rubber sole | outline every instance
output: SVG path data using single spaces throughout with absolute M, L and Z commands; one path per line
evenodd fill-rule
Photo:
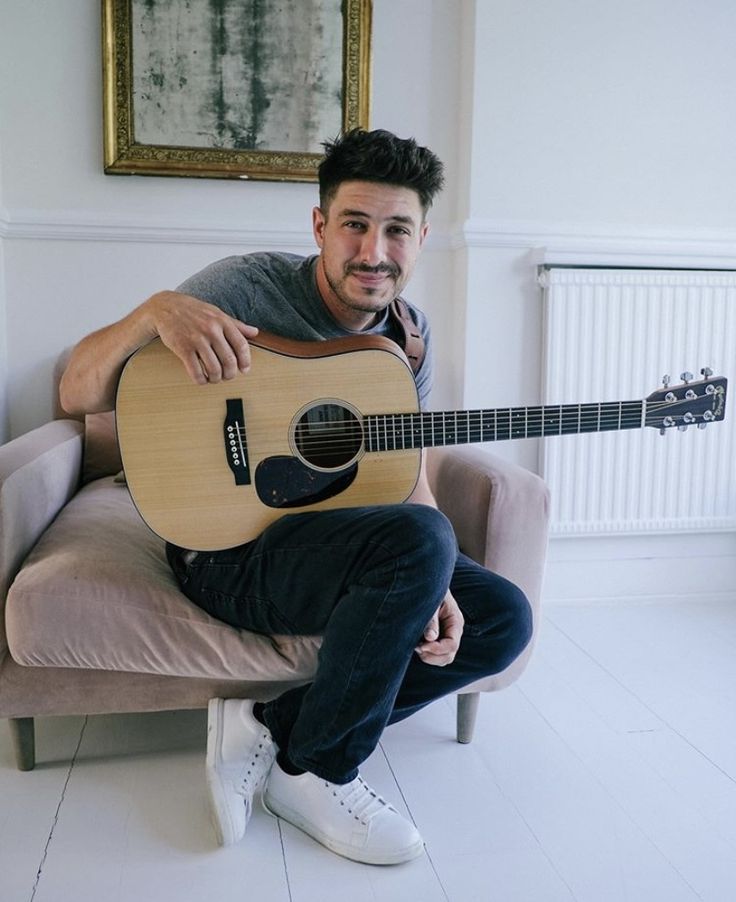
M 381 866 L 395 865 L 407 862 L 420 856 L 424 851 L 424 844 L 421 839 L 410 846 L 382 856 L 361 855 L 359 850 L 339 842 L 324 834 L 299 813 L 282 803 L 268 798 L 267 790 L 262 797 L 262 805 L 266 812 L 275 817 L 280 817 L 298 828 L 331 851 L 343 857 L 362 863 Z

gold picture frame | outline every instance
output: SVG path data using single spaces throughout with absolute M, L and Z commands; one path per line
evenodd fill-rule
M 315 181 L 322 154 L 316 144 L 352 127 L 369 128 L 372 4 L 369 0 L 294 0 L 264 6 L 270 12 L 255 23 L 254 14 L 265 5 L 249 0 L 223 0 L 215 5 L 198 0 L 184 6 L 178 0 L 103 0 L 103 65 L 104 173 L 114 174 L 299 181 Z M 292 69 L 299 74 L 293 92 L 283 84 Z M 182 16 L 194 9 L 195 20 L 182 22 Z M 259 43 L 250 58 L 247 51 L 255 39 Z M 298 17 L 300 31 L 293 26 Z

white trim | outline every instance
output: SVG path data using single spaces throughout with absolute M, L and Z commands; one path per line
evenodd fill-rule
M 9 215 L 6 222 L 6 238 L 13 240 L 41 240 L 94 241 L 187 244 L 210 244 L 293 249 L 301 252 L 314 250 L 314 242 L 310 230 L 289 225 L 268 229 L 256 229 L 228 227 L 213 223 L 172 221 L 144 222 L 132 219 L 118 219 L 93 213 L 75 212 L 47 213 L 40 211 L 16 211 Z
M 309 225 L 286 223 L 277 227 L 263 228 L 236 227 L 198 220 L 154 221 L 148 220 L 144 223 L 136 219 L 116 218 L 86 211 L 70 211 L 50 212 L 34 210 L 19 210 L 8 213 L 0 210 L 0 236 L 17 240 L 99 241 L 207 245 L 232 245 L 254 249 L 281 249 L 307 254 L 317 251 Z M 428 243 L 435 250 L 451 250 L 450 232 L 439 229 L 429 234 Z
M 696 532 L 691 534 L 638 536 L 634 535 L 598 536 L 596 541 L 568 536 L 550 538 L 545 572 L 544 601 L 551 604 L 610 603 L 619 604 L 626 599 L 649 603 L 664 596 L 689 601 L 725 599 L 736 600 L 736 555 L 733 550 L 733 533 L 708 533 Z
M 480 219 L 471 219 L 454 226 L 438 227 L 429 232 L 429 246 L 435 250 L 516 249 L 530 252 L 532 262 L 541 265 L 648 266 L 699 268 L 736 268 L 736 232 L 731 230 L 671 230 L 651 228 L 629 228 L 616 225 Z M 7 210 L 0 207 L 0 237 L 12 240 L 47 240 L 232 245 L 254 248 L 281 248 L 303 253 L 315 250 L 309 226 L 291 223 L 265 229 L 236 227 L 198 220 L 156 221 L 113 217 L 95 212 L 79 211 Z
M 609 224 L 490 220 L 486 219 L 470 219 L 454 230 L 451 244 L 456 248 L 515 248 L 533 252 L 533 261 L 540 265 L 646 266 L 700 268 L 736 268 L 736 232 L 732 230 L 674 230 L 651 228 L 628 228 Z

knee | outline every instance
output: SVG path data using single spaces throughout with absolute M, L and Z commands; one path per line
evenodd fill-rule
M 411 590 L 412 598 L 429 600 L 430 605 L 443 595 L 450 583 L 458 555 L 457 542 L 450 521 L 437 509 L 422 504 L 402 504 L 385 510 L 384 527 L 381 536 L 381 547 L 390 557 L 392 567 L 401 577 L 402 584 Z
M 446 516 L 436 508 L 421 504 L 404 504 L 399 508 L 400 516 L 396 525 L 405 547 L 413 554 L 423 559 L 436 562 L 450 573 L 454 567 L 458 551 L 457 541 L 452 526 Z
M 525 593 L 514 584 L 509 583 L 506 611 L 507 621 L 507 632 L 509 639 L 509 643 L 514 658 L 525 649 L 532 639 L 534 628 L 534 619 L 532 607 Z

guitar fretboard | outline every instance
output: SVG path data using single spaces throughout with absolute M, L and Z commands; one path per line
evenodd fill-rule
M 640 428 L 643 424 L 644 401 L 627 401 L 494 409 L 371 415 L 364 418 L 367 451 L 385 451 L 504 440 Z

